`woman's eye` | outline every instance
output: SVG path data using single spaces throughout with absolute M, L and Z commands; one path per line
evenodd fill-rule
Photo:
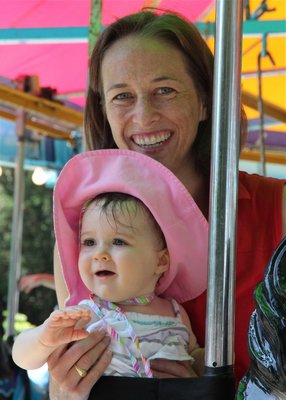
M 83 246 L 88 246 L 86 247 L 94 246 L 95 242 L 95 240 L 93 239 L 85 239 L 82 243 Z
M 158 89 L 157 92 L 158 94 L 163 95 L 174 94 L 176 92 L 173 88 L 167 87 L 162 87 Z
M 124 240 L 116 238 L 114 239 L 113 240 L 113 244 L 117 246 L 122 246 L 127 244 Z
M 125 93 L 121 93 L 117 95 L 113 98 L 113 101 L 117 101 L 128 100 L 132 99 L 132 95 L 130 93 L 126 92 Z

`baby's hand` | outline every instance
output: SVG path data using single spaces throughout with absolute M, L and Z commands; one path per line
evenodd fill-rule
M 50 347 L 56 347 L 60 345 L 69 343 L 75 341 L 85 338 L 90 334 L 83 328 L 90 319 L 90 310 L 87 308 L 79 306 L 74 307 L 69 307 L 54 311 L 50 316 L 43 324 L 40 329 L 41 330 L 40 339 L 41 343 L 45 346 Z

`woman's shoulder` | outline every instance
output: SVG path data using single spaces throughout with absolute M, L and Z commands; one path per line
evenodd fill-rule
M 286 180 L 272 177 L 267 177 L 257 174 L 251 174 L 247 172 L 243 171 L 239 171 L 239 198 L 246 198 L 251 196 L 256 193 L 262 193 L 269 190 L 272 192 L 277 191 L 282 193 L 283 188 L 286 183 Z
M 277 178 L 273 177 L 265 176 L 254 173 L 250 173 L 245 171 L 239 171 L 239 182 L 241 182 L 247 185 L 252 184 L 256 182 L 260 184 L 273 185 L 281 185 L 285 184 L 286 180 L 286 179 Z
M 243 264 L 254 264 L 254 258 L 264 269 L 268 259 L 280 241 L 282 237 L 283 203 L 283 189 L 285 186 L 285 180 L 270 177 L 266 177 L 256 174 L 250 174 L 246 172 L 240 172 L 239 177 L 238 217 L 237 241 L 238 245 L 238 254 L 244 253 L 249 260 L 244 259 Z M 265 254 L 264 259 L 259 259 L 258 254 Z

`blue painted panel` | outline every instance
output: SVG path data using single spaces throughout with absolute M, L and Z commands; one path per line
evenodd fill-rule
M 41 166 L 45 166 L 49 168 L 61 169 L 66 162 L 74 155 L 81 150 L 79 146 L 75 149 L 68 144 L 67 141 L 54 139 L 47 137 L 43 137 L 39 140 L 35 140 L 31 134 L 27 130 L 26 134 L 25 153 L 25 166 L 30 167 L 38 165 Z M 15 123 L 1 119 L 0 120 L 0 164 L 14 164 L 16 159 L 17 149 L 17 140 L 15 128 Z

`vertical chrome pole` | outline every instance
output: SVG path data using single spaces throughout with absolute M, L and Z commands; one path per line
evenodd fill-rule
M 242 13 L 242 0 L 231 1 L 227 0 L 216 0 L 216 26 L 214 84 L 213 127 L 211 176 L 210 211 L 209 256 L 209 272 L 206 331 L 206 374 L 218 374 L 224 371 L 233 374 L 234 305 L 235 259 L 236 237 L 237 194 L 240 127 L 240 86 L 241 64 Z
M 24 137 L 25 123 L 25 113 L 23 109 L 18 109 L 16 117 L 16 130 L 18 142 L 17 143 L 17 156 L 14 174 L 14 197 L 12 221 L 12 226 L 10 250 L 9 277 L 8 290 L 7 311 L 8 309 L 8 321 L 6 335 L 9 337 L 14 335 L 14 326 L 15 314 L 17 313 L 19 300 L 18 280 L 20 275 L 21 264 L 22 242 L 24 195 L 25 186 L 24 181 L 24 169 L 25 147 Z
M 258 81 L 258 100 L 259 122 L 259 150 L 260 156 L 261 170 L 261 174 L 266 177 L 266 167 L 265 146 L 264 125 L 264 112 L 263 108 L 262 87 L 262 82 L 261 61 L 261 54 L 259 54 L 258 57 L 258 71 L 257 75 Z

